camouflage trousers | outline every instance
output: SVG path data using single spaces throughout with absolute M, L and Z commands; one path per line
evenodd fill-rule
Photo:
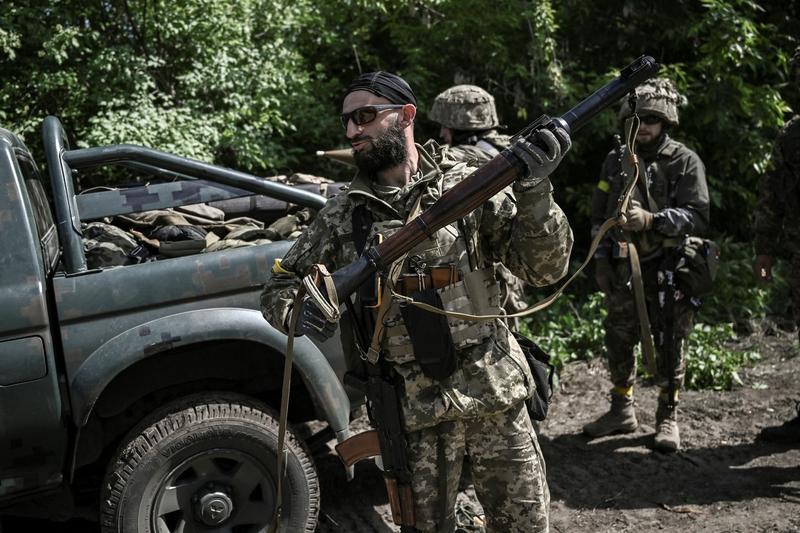
M 617 387 L 629 387 L 633 385 L 636 374 L 636 363 L 634 348 L 640 340 L 639 322 L 632 288 L 629 284 L 631 271 L 628 259 L 614 260 L 615 279 L 611 293 L 606 297 L 607 316 L 604 322 L 605 332 L 605 344 L 607 352 L 612 383 Z M 694 309 L 685 299 L 674 303 L 673 341 L 675 348 L 673 361 L 669 359 L 656 344 L 656 384 L 662 388 L 667 388 L 671 377 L 677 389 L 682 388 L 685 372 L 684 345 L 692 328 Z M 657 277 L 658 259 L 642 265 L 642 274 L 649 319 L 654 338 L 658 338 L 660 326 Z
M 423 532 L 452 532 L 455 528 L 455 503 L 465 454 L 469 456 L 475 491 L 485 513 L 487 532 L 548 532 L 550 495 L 546 479 L 545 463 L 524 401 L 504 412 L 484 417 L 444 422 L 429 428 L 407 434 L 414 497 L 417 530 Z

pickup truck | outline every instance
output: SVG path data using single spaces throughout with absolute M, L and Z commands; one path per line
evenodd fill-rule
M 81 234 L 88 222 L 130 213 L 252 196 L 274 202 L 319 209 L 326 199 L 319 194 L 145 147 L 126 145 L 70 149 L 59 119 L 47 116 L 43 125 L 43 146 L 50 180 L 44 180 L 26 145 L 13 133 L 0 128 L 0 403 L 0 514 L 66 520 L 76 515 L 97 520 L 103 532 L 265 531 L 273 516 L 276 488 L 277 413 L 286 337 L 271 327 L 259 313 L 259 294 L 276 258 L 282 257 L 292 243 L 284 241 L 105 268 L 88 266 Z M 332 439 L 346 440 L 352 408 L 360 403 L 357 392 L 343 385 L 346 363 L 338 336 L 322 345 L 303 337 L 297 339 L 289 415 L 294 428 L 287 437 L 287 467 L 283 479 L 284 503 L 280 530 L 314 531 L 319 507 L 319 485 L 309 446 Z M 148 177 L 144 182 L 121 188 L 96 188 L 76 194 L 76 180 L 87 172 L 119 168 L 132 169 Z M 301 438 L 298 424 L 319 419 L 324 429 Z

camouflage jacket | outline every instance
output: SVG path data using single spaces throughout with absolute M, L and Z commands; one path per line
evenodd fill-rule
M 772 157 L 772 169 L 762 176 L 759 186 L 759 195 L 755 217 L 755 250 L 758 255 L 781 255 L 781 248 L 791 253 L 800 252 L 800 114 L 791 119 L 785 126 L 776 139 Z
M 438 290 L 447 309 L 481 313 L 499 312 L 499 292 L 491 264 L 501 261 L 515 273 L 532 284 L 543 285 L 555 282 L 565 274 L 573 240 L 571 230 L 564 214 L 552 199 L 552 185 L 546 178 L 538 187 L 515 195 L 509 187 L 459 222 L 443 228 L 411 251 L 405 269 L 411 273 L 409 265 L 423 263 L 428 266 L 455 265 L 465 278 L 478 279 L 480 297 L 469 291 L 468 279 L 464 279 Z M 425 376 L 414 358 L 399 306 L 395 303 L 388 314 L 382 353 L 400 377 L 404 386 L 401 400 L 406 430 L 411 431 L 434 425 L 441 421 L 485 415 L 504 411 L 530 395 L 535 387 L 520 348 L 501 321 L 468 322 L 448 320 L 458 359 L 458 368 L 450 377 L 439 381 Z M 352 209 L 365 204 L 375 219 L 369 236 L 387 235 L 400 228 L 421 194 L 421 208 L 426 209 L 446 191 L 472 172 L 474 168 L 449 156 L 447 150 L 430 141 L 424 146 L 417 145 L 420 157 L 418 171 L 393 204 L 389 204 L 376 194 L 369 179 L 357 174 L 348 190 L 331 199 L 283 259 L 280 267 L 267 281 L 261 298 L 263 315 L 275 327 L 285 332 L 285 322 L 296 295 L 299 279 L 313 264 L 322 263 L 332 271 L 347 265 L 357 258 L 353 235 Z M 353 346 L 345 346 L 345 353 L 354 351 Z
M 653 150 L 640 149 L 638 155 L 644 163 L 649 200 L 642 186 L 636 186 L 633 197 L 654 214 L 653 228 L 636 236 L 643 256 L 657 251 L 666 238 L 680 238 L 686 235 L 702 235 L 707 231 L 709 223 L 709 196 L 704 165 L 696 153 L 681 143 L 664 134 L 662 140 Z M 615 215 L 618 199 L 624 188 L 629 175 L 633 170 L 626 157 L 627 148 L 621 147 L 610 152 L 603 163 L 600 179 L 592 197 L 592 220 L 593 233 L 607 219 Z M 595 255 L 596 258 L 605 258 L 615 254 L 614 242 L 625 240 L 617 229 L 611 231 Z

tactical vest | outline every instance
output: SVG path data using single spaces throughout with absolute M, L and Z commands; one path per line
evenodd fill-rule
M 387 316 L 385 334 L 382 343 L 383 355 L 402 379 L 405 393 L 401 397 L 405 429 L 411 431 L 432 426 L 442 421 L 500 413 L 530 396 L 536 388 L 523 353 L 503 323 L 497 320 L 470 322 L 446 318 L 457 357 L 457 368 L 453 374 L 441 381 L 424 375 L 417 361 L 399 302 L 394 302 Z M 403 275 L 412 276 L 435 267 L 455 267 L 460 279 L 436 290 L 445 309 L 469 314 L 500 314 L 500 290 L 492 264 L 486 266 L 480 253 L 477 235 L 482 210 L 478 209 L 460 222 L 443 227 L 415 247 L 408 255 L 403 268 Z M 367 236 L 367 247 L 376 245 L 380 235 L 386 238 L 403 226 L 403 216 L 354 180 L 354 187 L 347 193 L 353 205 L 367 204 L 374 219 Z M 414 190 L 421 189 L 423 210 L 429 206 L 451 185 L 441 178 L 441 170 L 435 169 L 428 182 L 415 185 Z M 355 251 L 352 227 L 334 228 L 347 249 Z M 416 194 L 410 191 L 403 200 L 408 205 L 416 201 Z

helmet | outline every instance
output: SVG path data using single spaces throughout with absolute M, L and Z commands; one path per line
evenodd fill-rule
M 496 128 L 499 124 L 493 96 L 481 88 L 473 85 L 456 85 L 439 94 L 435 99 L 433 105 L 428 114 L 429 119 L 438 123 L 445 127 L 457 130 L 483 130 Z
M 665 122 L 674 126 L 679 125 L 678 107 L 686 105 L 687 101 L 684 96 L 678 93 L 671 81 L 665 78 L 656 78 L 647 81 L 636 88 L 637 101 L 635 110 L 641 115 L 653 115 L 659 117 Z M 627 97 L 623 102 L 619 115 L 620 120 L 625 120 L 631 113 L 628 103 Z

